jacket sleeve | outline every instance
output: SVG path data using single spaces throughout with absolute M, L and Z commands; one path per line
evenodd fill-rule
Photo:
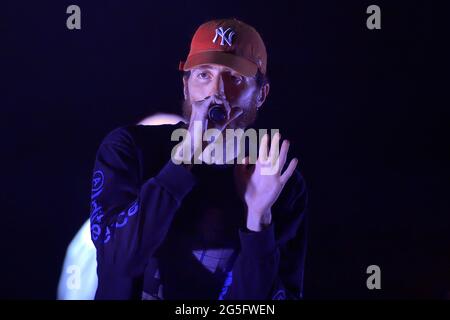
M 155 252 L 162 243 L 168 231 L 174 216 L 184 197 L 188 194 L 195 184 L 195 177 L 183 166 L 176 165 L 169 159 L 163 168 L 152 178 L 142 182 L 142 175 L 138 150 L 135 145 L 132 137 L 126 129 L 117 129 L 105 138 L 97 153 L 94 169 L 92 187 L 90 220 L 91 224 L 91 237 L 97 249 L 98 273 L 100 282 L 103 274 L 112 272 L 118 276 L 136 276 L 142 273 L 148 260 Z
M 243 229 L 239 231 L 241 246 L 241 250 L 225 283 L 219 299 L 232 300 L 248 299 L 253 300 L 282 300 L 289 299 L 295 300 L 303 298 L 303 278 L 306 247 L 306 223 L 305 219 L 306 213 L 307 194 L 304 180 L 297 170 L 295 175 L 290 178 L 295 180 L 288 194 L 272 208 L 272 223 L 265 229 L 259 232 L 255 232 Z

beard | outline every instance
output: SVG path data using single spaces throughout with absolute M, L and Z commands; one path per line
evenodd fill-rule
M 238 106 L 243 109 L 243 113 L 237 118 L 227 125 L 226 129 L 244 129 L 248 127 L 254 123 L 257 117 L 257 94 L 255 94 L 243 105 Z M 189 98 L 182 101 L 182 111 L 183 117 L 188 124 L 191 118 L 192 108 L 192 104 Z

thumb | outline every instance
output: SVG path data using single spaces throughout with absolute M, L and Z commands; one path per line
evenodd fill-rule
M 229 115 L 230 115 L 228 120 L 223 124 L 221 131 L 222 131 L 233 121 L 239 117 L 243 113 L 243 109 L 239 107 L 233 107 L 231 110 Z
M 243 109 L 239 107 L 233 107 L 230 112 L 230 120 L 227 122 L 229 123 L 236 119 L 237 118 L 241 115 L 243 114 Z

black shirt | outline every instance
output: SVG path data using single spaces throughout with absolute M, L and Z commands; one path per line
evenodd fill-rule
M 116 129 L 105 138 L 98 151 L 94 169 L 91 203 L 91 230 L 92 238 L 97 249 L 98 279 L 96 299 L 300 299 L 302 295 L 305 246 L 305 214 L 307 195 L 304 180 L 297 170 L 290 178 L 272 209 L 272 224 L 260 232 L 252 232 L 246 229 L 246 207 L 236 194 L 233 174 L 235 165 L 194 165 L 191 171 L 172 162 L 170 158 L 172 149 L 179 141 L 171 141 L 171 135 L 174 129 L 181 127 L 180 123 L 176 125 L 150 126 L 137 125 Z

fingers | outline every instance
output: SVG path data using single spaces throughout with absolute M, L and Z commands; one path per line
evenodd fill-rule
M 289 179 L 292 175 L 298 163 L 298 159 L 295 158 L 291 160 L 288 167 L 285 171 L 280 177 L 280 182 L 284 185 Z
M 192 134 L 194 131 L 195 122 L 201 123 L 201 127 L 200 131 L 195 133 L 199 133 L 203 134 L 208 128 L 209 123 L 208 112 L 209 107 L 213 98 L 212 96 L 208 96 L 201 100 L 193 101 L 192 104 L 191 117 L 189 123 L 189 130 Z
M 268 143 L 268 135 L 266 132 L 262 138 L 260 143 L 259 152 L 259 156 L 258 158 L 259 162 L 266 162 L 268 157 L 267 155 Z
M 281 134 L 278 132 L 276 132 L 271 140 L 269 153 L 267 157 L 268 136 L 266 133 L 261 140 L 259 159 L 259 161 L 263 166 L 265 165 L 270 167 L 270 175 L 276 174 L 281 175 L 281 172 L 283 169 L 287 160 L 288 150 L 289 152 L 290 143 L 288 140 L 284 140 L 282 144 L 280 150 L 279 144 L 281 140 Z
M 279 144 L 281 137 L 280 133 L 278 132 L 276 132 L 271 141 L 270 151 L 269 154 L 269 158 L 270 162 L 274 164 L 278 157 L 279 153 Z
M 202 121 L 204 124 L 204 118 L 208 119 L 208 112 L 210 107 L 215 104 L 223 106 L 226 110 L 227 116 L 227 120 L 222 123 L 215 123 L 214 127 L 222 131 L 232 122 L 236 119 L 243 114 L 244 110 L 240 107 L 231 107 L 228 101 L 219 97 L 212 95 L 214 96 L 208 96 L 203 99 L 192 102 L 192 110 L 190 122 L 198 120 Z
M 231 122 L 236 119 L 243 114 L 243 109 L 239 107 L 233 107 L 230 112 L 230 119 L 227 124 Z
M 220 131 L 222 131 L 232 122 L 236 119 L 243 114 L 243 109 L 239 107 L 233 107 L 230 112 L 229 116 L 229 120 L 228 120 L 221 126 Z
M 192 107 L 191 120 L 199 120 L 203 121 L 204 118 L 207 117 L 208 110 L 210 105 L 213 98 L 212 96 L 208 96 L 201 100 L 193 101 L 192 103 Z
M 279 158 L 279 173 L 281 173 L 281 171 L 283 168 L 287 159 L 288 150 L 289 150 L 290 143 L 288 140 L 284 140 L 281 147 Z

